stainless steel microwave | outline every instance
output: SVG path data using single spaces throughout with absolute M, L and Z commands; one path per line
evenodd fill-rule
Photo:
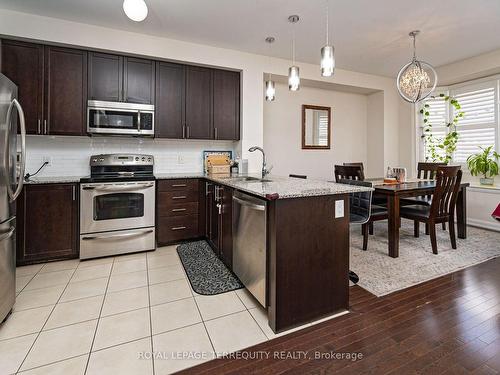
M 154 136 L 154 105 L 101 101 L 89 100 L 87 108 L 87 132 L 90 134 L 113 135 L 150 136 Z

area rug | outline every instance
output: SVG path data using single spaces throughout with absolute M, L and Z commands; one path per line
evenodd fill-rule
M 224 264 L 215 254 L 207 242 L 203 240 L 182 244 L 177 247 L 177 251 L 192 287 L 195 292 L 202 295 L 214 295 L 223 293 L 242 288 L 244 287 L 240 281 Z
M 388 256 L 387 222 L 375 222 L 374 235 L 369 236 L 368 251 L 362 251 L 362 238 L 359 226 L 354 226 L 351 231 L 351 260 L 350 269 L 357 273 L 360 279 L 358 285 L 376 295 L 381 296 L 415 285 L 500 256 L 500 233 L 472 227 L 467 227 L 467 239 L 457 239 L 457 249 L 452 249 L 448 231 L 442 230 L 440 225 L 437 226 L 438 255 L 434 255 L 431 248 L 430 237 L 424 234 L 424 225 L 421 223 L 421 233 L 419 238 L 413 237 L 413 222 L 404 220 L 400 232 L 400 255 L 397 259 Z

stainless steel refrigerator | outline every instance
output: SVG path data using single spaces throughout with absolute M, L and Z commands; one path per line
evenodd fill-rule
M 17 99 L 17 86 L 4 75 L 0 73 L 0 323 L 6 318 L 14 305 L 16 288 L 15 283 L 16 259 L 16 208 L 15 201 L 22 189 L 25 170 L 25 127 L 24 114 L 21 106 Z M 19 169 L 17 158 L 17 136 L 18 124 L 20 131 L 20 152 Z

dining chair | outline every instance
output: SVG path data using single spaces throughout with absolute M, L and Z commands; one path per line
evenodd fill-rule
M 307 179 L 307 176 L 306 175 L 290 174 L 289 175 L 290 178 L 294 178 Z
M 360 167 L 361 169 L 361 181 L 365 181 L 364 168 L 363 162 L 345 162 L 344 161 L 343 166 L 349 166 Z
M 439 162 L 419 162 L 417 165 L 417 179 L 430 179 L 435 180 L 438 168 L 447 165 L 447 163 Z M 413 205 L 419 205 L 430 206 L 432 202 L 432 195 L 425 195 L 423 196 L 411 197 L 400 199 L 400 206 Z M 446 231 L 446 223 L 442 222 L 442 229 Z M 427 225 L 424 233 L 429 234 L 429 228 Z M 417 223 L 413 225 L 418 225 L 418 221 Z
M 361 224 L 362 228 L 363 242 L 363 250 L 367 251 L 369 232 L 369 227 L 373 222 L 388 219 L 388 214 L 387 207 L 375 205 L 372 202 L 372 197 L 373 191 L 367 192 L 357 192 L 351 193 L 349 202 L 350 224 Z M 371 182 L 348 179 L 342 179 L 338 181 L 340 183 L 358 186 L 373 187 L 373 183 Z
M 335 181 L 338 183 L 343 179 L 349 180 L 364 181 L 364 174 L 361 166 L 353 166 L 335 165 L 334 168 Z
M 438 254 L 436 235 L 436 224 L 449 222 L 449 231 L 451 244 L 453 249 L 457 249 L 455 231 L 454 214 L 462 177 L 462 172 L 460 166 L 440 166 L 436 173 L 437 179 L 432 201 L 430 206 L 416 204 L 400 207 L 400 216 L 414 221 L 414 236 L 419 238 L 419 223 L 423 222 L 429 227 L 432 250 L 434 254 Z

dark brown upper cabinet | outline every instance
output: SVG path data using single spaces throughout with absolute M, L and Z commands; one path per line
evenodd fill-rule
M 87 82 L 87 51 L 12 41 L 2 40 L 2 72 L 18 86 L 18 97 L 25 114 L 28 134 L 53 135 L 85 135 L 85 111 L 87 96 L 86 86 Z
M 89 77 L 88 81 L 89 99 L 93 100 L 112 101 L 116 101 L 146 104 L 154 104 L 155 82 L 155 65 L 153 61 L 149 60 L 94 52 L 89 52 Z
M 214 139 L 223 140 L 240 140 L 240 76 L 239 72 L 219 70 L 214 70 L 213 79 L 213 117 Z
M 41 45 L 8 40 L 2 40 L 1 53 L 1 71 L 18 86 L 18 99 L 22 106 L 24 111 L 26 122 L 26 130 L 28 134 L 41 134 L 43 118 L 43 105 L 44 47 Z
M 183 65 L 158 62 L 156 68 L 156 93 L 155 116 L 155 137 L 180 139 L 184 138 L 185 130 L 184 126 L 185 102 L 185 66 Z
M 17 265 L 20 265 L 58 259 L 78 258 L 78 184 L 42 184 L 40 185 L 25 185 L 21 195 L 17 201 L 17 227 L 18 231 L 17 242 Z
M 90 52 L 88 57 L 89 61 L 88 65 L 89 69 L 88 80 L 88 94 L 89 100 L 116 101 L 121 101 L 123 97 L 123 56 L 105 54 L 94 52 Z
M 185 137 L 189 139 L 213 139 L 212 114 L 213 99 L 212 84 L 213 69 L 191 66 L 187 66 L 186 71 L 186 84 L 185 133 Z
M 67 135 L 80 135 L 85 134 L 86 130 L 87 74 L 87 52 L 85 51 L 54 47 L 45 47 L 45 77 L 46 125 L 48 134 Z
M 155 86 L 155 65 L 154 61 L 129 57 L 124 57 L 124 80 L 123 84 L 124 88 L 124 96 L 123 100 L 126 102 L 145 104 L 154 104 Z

